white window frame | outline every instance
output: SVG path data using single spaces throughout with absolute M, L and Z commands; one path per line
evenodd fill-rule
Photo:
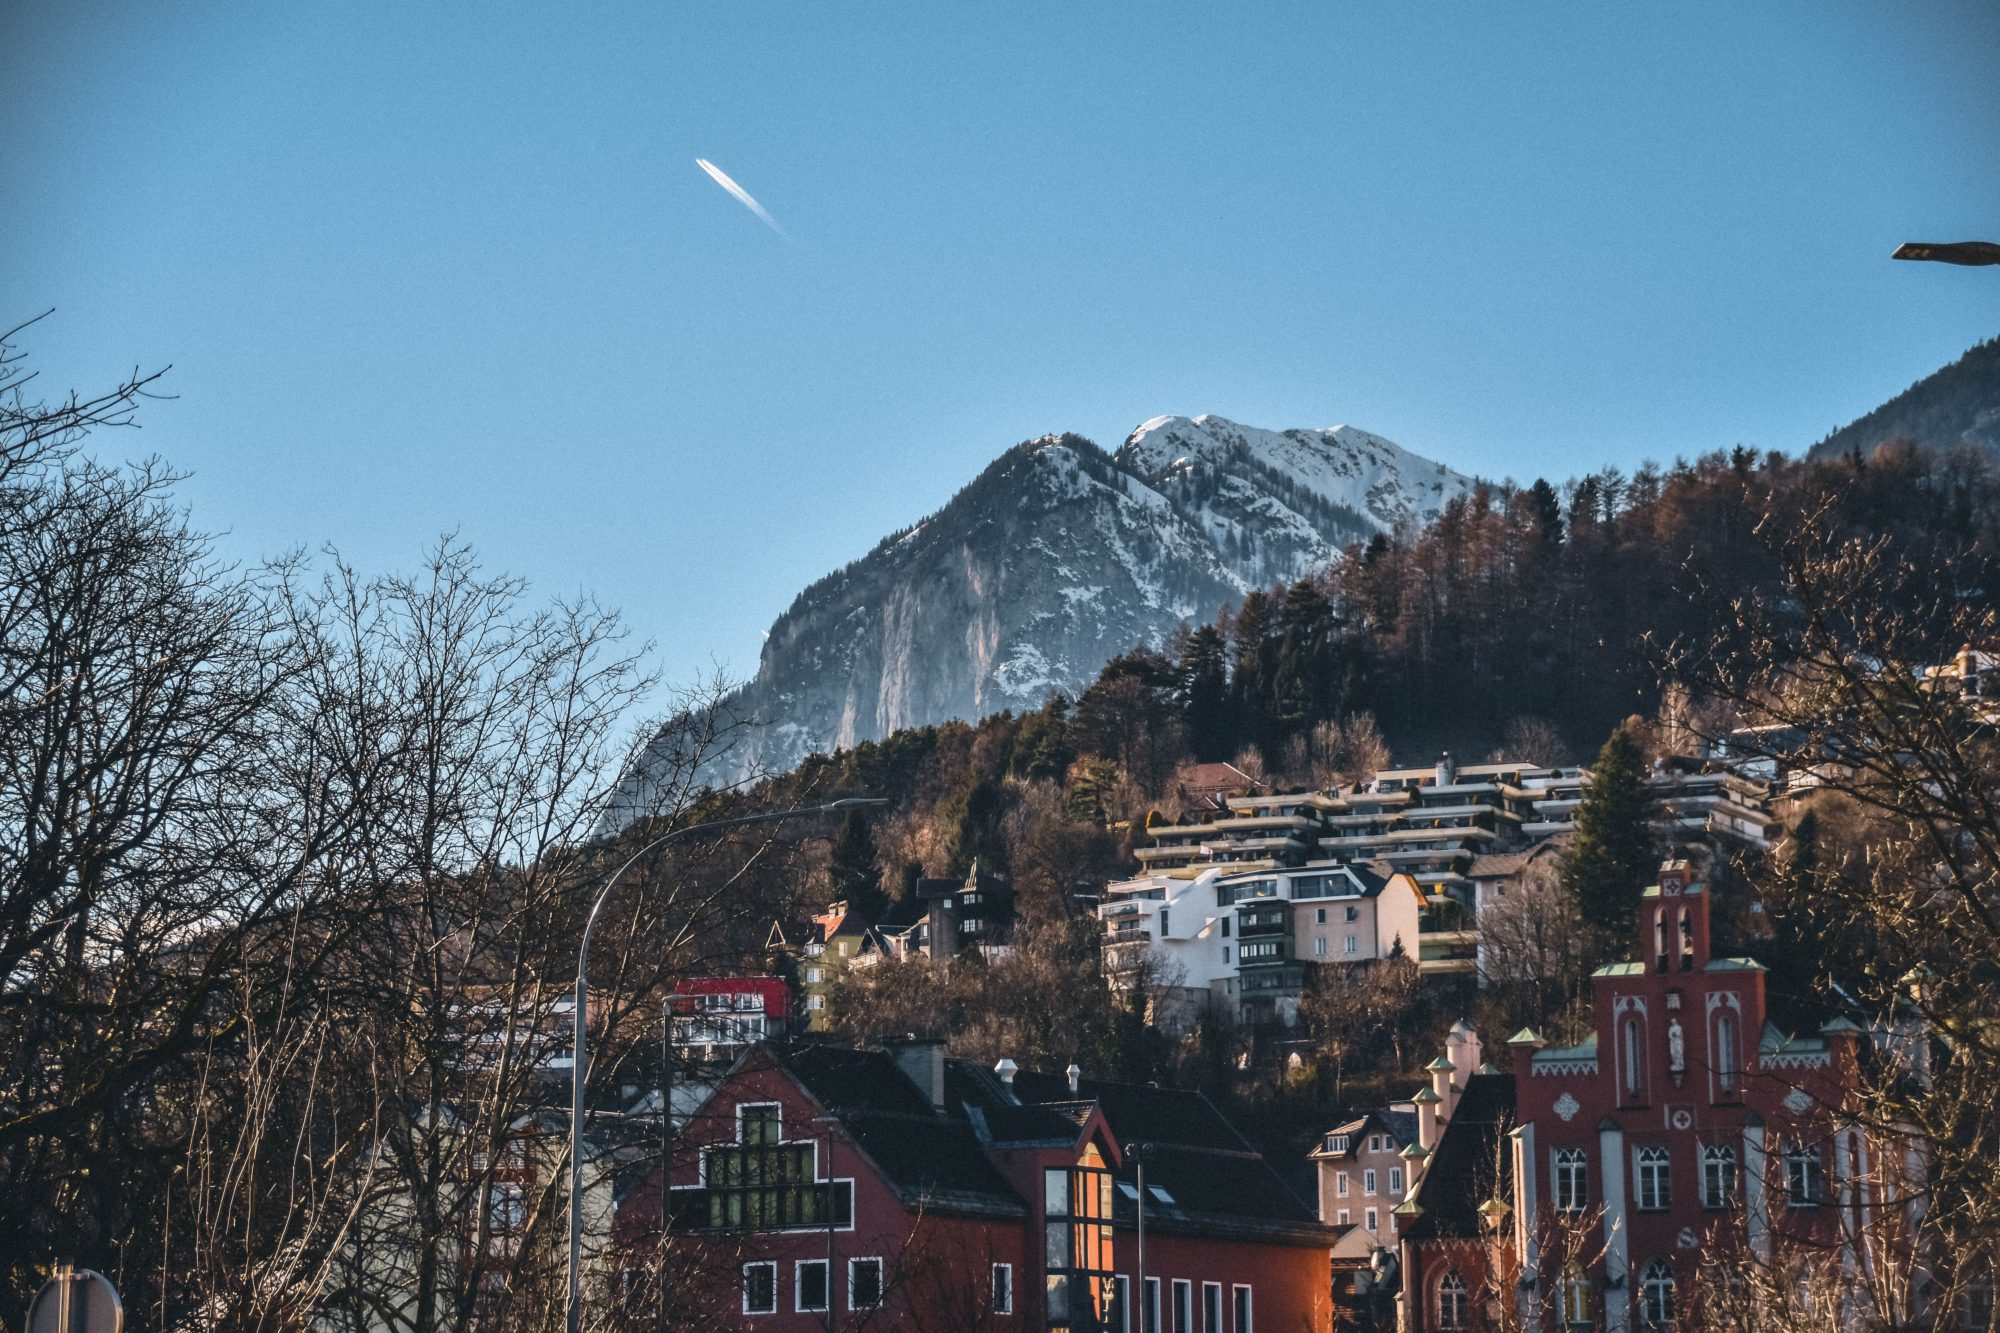
M 1164 1311 L 1162 1279 L 1150 1276 L 1145 1279 L 1140 1333 L 1161 1333 Z
M 1785 1150 L 1784 1161 L 1787 1206 L 1791 1208 L 1816 1208 L 1825 1201 L 1825 1175 L 1819 1148 L 1815 1145 L 1795 1143 Z M 1812 1186 L 1809 1192 L 1800 1187 L 1807 1185 Z
M 1700 1151 L 1701 1172 L 1701 1201 L 1705 1209 L 1719 1210 L 1736 1206 L 1741 1187 L 1738 1158 L 1733 1146 L 1725 1143 L 1703 1144 Z M 1721 1188 L 1712 1189 L 1712 1184 Z
M 1223 1288 L 1220 1282 L 1204 1281 L 1202 1285 L 1202 1333 L 1224 1333 L 1224 1321 L 1226 1317 L 1226 1308 L 1223 1298 Z
M 1114 1278 L 1114 1288 L 1119 1316 L 1115 1333 L 1132 1333 L 1131 1326 L 1132 1312 L 1130 1308 L 1131 1288 L 1130 1276 L 1118 1273 Z
M 1171 1333 L 1194 1333 L 1194 1297 L 1192 1279 L 1173 1279 L 1171 1290 Z
M 1248 1284 L 1232 1284 L 1232 1295 L 1233 1333 L 1254 1333 L 1254 1287 Z
M 1364 1227 L 1371 1235 L 1379 1233 L 1379 1214 L 1378 1209 L 1371 1207 L 1364 1210 Z
M 1343 954 L 1347 956 L 1353 956 L 1358 954 L 1358 937 L 1352 934 L 1344 936 L 1343 947 Z
M 882 1257 L 877 1256 L 850 1257 L 847 1261 L 847 1310 L 852 1311 L 867 1309 L 878 1309 L 882 1307 L 886 1290 L 886 1268 Z M 860 1305 L 855 1302 L 856 1272 L 861 1265 L 873 1265 L 876 1273 L 876 1299 L 869 1304 Z
M 805 1313 L 824 1314 L 832 1303 L 831 1279 L 832 1275 L 828 1261 L 824 1258 L 794 1260 L 794 1283 L 795 1313 Z M 804 1289 L 803 1274 L 809 1268 L 818 1268 L 826 1274 L 822 1291 L 827 1303 L 820 1306 L 807 1306 L 804 1302 Z
M 742 1313 L 746 1315 L 774 1315 L 778 1313 L 777 1265 L 774 1260 L 746 1261 L 740 1265 L 741 1301 Z M 769 1275 L 770 1304 L 768 1309 L 754 1309 L 751 1305 L 750 1271 L 754 1269 L 767 1270 Z
M 1014 1273 L 1012 1263 L 995 1262 L 991 1265 L 990 1302 L 994 1314 L 1011 1315 L 1014 1310 Z
M 1347 1170 L 1336 1171 L 1336 1196 L 1342 1198 L 1350 1197 L 1350 1174 Z
M 1434 1305 L 1436 1316 L 1436 1328 L 1446 1333 L 1461 1333 L 1469 1327 L 1468 1319 L 1471 1307 L 1471 1294 L 1468 1286 L 1455 1270 L 1446 1272 L 1439 1280 L 1434 1292 Z M 1446 1302 L 1447 1291 L 1455 1298 L 1448 1309 Z
M 1639 1314 L 1641 1325 L 1648 1328 L 1669 1328 L 1673 1326 L 1677 1310 L 1677 1285 L 1669 1264 L 1662 1258 L 1651 1259 L 1642 1271 L 1639 1292 Z M 1655 1295 L 1664 1292 L 1664 1309 L 1656 1311 L 1661 1317 L 1655 1318 Z
M 1552 1172 L 1554 1201 L 1557 1211 L 1567 1213 L 1580 1213 L 1587 1207 L 1589 1191 L 1588 1176 L 1588 1155 L 1582 1148 L 1555 1148 L 1552 1153 Z
M 1342 1226 L 1351 1225 L 1351 1210 L 1346 1209 L 1342 1209 L 1337 1211 L 1337 1224 Z
M 1400 1198 L 1403 1191 L 1403 1169 L 1399 1167 L 1392 1167 L 1389 1171 L 1389 1190 L 1391 1195 Z
M 1374 1197 L 1378 1192 L 1378 1174 L 1375 1168 L 1368 1168 L 1363 1171 L 1363 1194 Z
M 1316 937 L 1314 940 L 1314 947 L 1313 951 L 1315 957 L 1323 957 L 1327 956 L 1327 941 L 1325 937 Z
M 1671 1150 L 1656 1144 L 1634 1148 L 1635 1207 L 1640 1211 L 1651 1212 L 1664 1211 L 1672 1206 Z M 1654 1196 L 1649 1202 L 1649 1193 Z

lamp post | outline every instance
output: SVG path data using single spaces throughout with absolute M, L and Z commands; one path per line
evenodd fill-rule
M 1145 1244 L 1145 1223 L 1146 1189 L 1144 1179 L 1144 1160 L 1154 1147 L 1153 1143 L 1140 1141 L 1127 1144 L 1124 1151 L 1136 1164 L 1136 1284 L 1139 1309 L 1138 1323 L 1139 1333 L 1157 1333 L 1157 1320 L 1149 1324 L 1149 1317 L 1153 1312 L 1146 1283 Z
M 587 972 L 589 953 L 596 923 L 609 898 L 624 876 L 642 859 L 672 843 L 704 834 L 755 824 L 777 822 L 840 810 L 886 804 L 878 798 L 846 798 L 822 805 L 713 820 L 676 829 L 643 845 L 612 874 L 594 901 L 587 917 L 580 945 L 574 997 L 574 1035 L 572 1055 L 572 1120 L 570 1128 L 569 1241 L 566 1305 L 567 1333 L 581 1333 L 581 1289 L 583 1136 L 587 1027 Z
M 1981 266 L 2000 265 L 2000 244 L 1981 241 L 1965 241 L 1952 243 L 1939 243 L 1911 242 L 1898 245 L 1891 258 L 1902 260 L 1945 262 L 1963 266 Z

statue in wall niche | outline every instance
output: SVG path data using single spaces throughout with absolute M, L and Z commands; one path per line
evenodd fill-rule
M 1670 1021 L 1667 1032 L 1669 1060 L 1669 1072 L 1677 1076 L 1685 1073 L 1684 1031 L 1677 1018 Z

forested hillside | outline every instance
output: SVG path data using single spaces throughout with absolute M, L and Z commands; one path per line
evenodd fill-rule
M 1865 454 L 1887 440 L 1905 440 L 1941 450 L 1967 444 L 2000 451 L 2000 337 L 1974 346 L 1952 364 L 1928 376 L 1854 422 L 1835 431 L 1812 448 L 1810 457 L 1823 458 L 1858 452 Z

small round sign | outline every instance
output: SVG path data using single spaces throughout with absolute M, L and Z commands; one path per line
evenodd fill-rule
M 26 1328 L 28 1333 L 121 1333 L 123 1317 L 122 1304 L 112 1283 L 96 1271 L 63 1265 L 41 1288 L 30 1307 Z

